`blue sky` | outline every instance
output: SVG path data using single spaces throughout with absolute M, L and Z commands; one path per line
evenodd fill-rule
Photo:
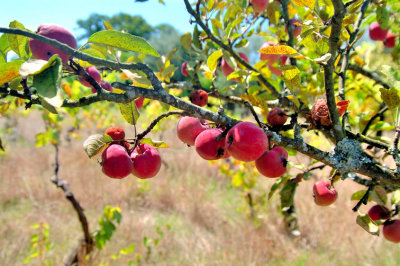
M 178 29 L 181 33 L 191 31 L 192 28 L 189 22 L 190 17 L 185 8 L 183 0 L 165 0 L 166 5 L 159 4 L 157 0 L 151 0 L 142 3 L 131 0 L 116 0 L 112 1 L 90 0 L 66 0 L 62 1 L 52 0 L 40 0 L 36 1 L 30 0 L 9 0 L 1 2 L 0 23 L 0 27 L 8 27 L 10 21 L 16 20 L 22 23 L 28 29 L 35 31 L 40 24 L 57 24 L 66 28 L 78 36 L 82 33 L 77 28 L 76 20 L 88 18 L 91 13 L 97 13 L 110 16 L 122 12 L 134 15 L 141 15 L 150 25 L 154 26 L 163 23 L 168 23 Z

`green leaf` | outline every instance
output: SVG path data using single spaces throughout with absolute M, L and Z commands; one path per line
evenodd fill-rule
M 97 135 L 92 135 L 87 138 L 83 144 L 83 147 L 89 158 L 91 158 L 105 149 L 111 143 L 113 139 L 108 135 L 104 134 L 95 134 Z
M 387 199 L 387 194 L 384 188 L 380 187 L 381 186 L 376 186 L 372 192 L 371 195 L 371 199 L 380 205 L 386 205 Z
M 47 98 L 41 97 L 39 95 L 40 102 L 42 106 L 43 107 L 51 113 L 56 114 L 58 114 L 58 112 L 56 108 L 52 104 L 47 101 Z
M 222 50 L 217 50 L 210 55 L 207 60 L 207 65 L 211 72 L 215 71 L 216 67 L 217 67 L 218 61 L 222 56 Z
M 200 39 L 200 33 L 198 29 L 197 24 L 194 28 L 193 35 L 193 42 L 194 46 L 201 50 L 202 49 L 202 45 Z
M 140 140 L 140 143 L 144 144 L 148 144 L 156 148 L 169 148 L 169 147 L 165 142 L 161 141 L 157 141 L 153 140 L 150 138 L 144 138 Z
M 394 205 L 400 202 L 400 189 L 397 189 L 399 190 L 394 191 L 391 198 L 391 204 Z
M 283 69 L 283 77 L 282 77 L 287 87 L 292 93 L 300 87 L 300 81 L 301 83 L 299 72 L 300 74 L 300 72 L 297 67 L 293 66 L 285 66 L 281 69 Z
M 284 184 L 285 184 L 289 177 L 289 175 L 284 175 L 277 179 L 275 183 L 271 186 L 270 192 L 268 194 L 268 200 L 271 199 L 271 198 L 276 191 Z
M 288 181 L 283 188 L 282 188 L 280 192 L 281 202 L 281 206 L 282 210 L 283 208 L 293 206 L 294 202 L 294 197 L 298 184 L 298 183 L 290 181 Z
M 2 85 L 15 79 L 15 78 L 20 76 L 19 71 L 20 67 L 23 63 L 25 61 L 21 60 L 17 60 L 6 63 L 0 64 L 0 85 Z
M 61 107 L 63 100 L 62 95 L 62 91 L 60 87 L 62 74 L 62 62 L 58 55 L 54 55 L 48 60 L 49 64 L 45 64 L 39 73 L 33 75 L 33 86 L 36 88 L 39 95 L 46 98 L 47 101 L 52 105 L 56 107 Z
M 377 20 L 381 28 L 385 30 L 389 28 L 389 22 L 390 13 L 388 9 L 384 6 L 378 6 L 376 12 Z
M 329 49 L 329 44 L 327 40 L 324 38 L 322 38 L 318 40 L 316 45 L 317 51 L 320 55 L 324 55 L 328 53 L 330 48 Z
M 26 59 L 29 55 L 27 51 L 27 49 L 29 38 L 24 36 L 13 34 L 7 34 L 9 44 L 11 49 L 22 59 Z M 10 21 L 9 27 L 19 29 L 26 30 L 24 26 L 19 22 L 15 20 L 11 22 Z
M 120 249 L 120 253 L 124 255 L 125 255 L 129 254 L 133 252 L 135 248 L 135 245 L 133 244 L 131 244 L 128 248 Z
M 207 0 L 207 4 L 206 5 L 207 11 L 211 11 L 211 10 L 213 7 L 215 1 L 213 0 Z
M 140 114 L 134 101 L 132 101 L 128 103 L 119 103 L 120 111 L 124 119 L 130 124 L 135 125 L 140 115 Z
M 152 56 L 161 57 L 158 53 L 146 40 L 141 37 L 135 36 L 128 33 L 112 30 L 106 30 L 97 32 L 90 36 L 87 43 L 94 43 L 101 44 L 118 48 L 129 51 L 137 52 L 143 54 L 154 55 Z
M 90 55 L 94 57 L 102 59 L 106 59 L 106 57 L 103 53 L 96 49 L 90 48 L 80 51 L 86 54 Z
M 379 236 L 379 226 L 372 220 L 371 219 L 368 214 L 361 214 L 361 213 L 357 216 L 356 223 L 361 226 L 364 230 L 373 235 Z
M 191 50 L 191 45 L 192 41 L 191 37 L 191 33 L 188 32 L 184 34 L 180 37 L 180 42 L 182 46 L 185 50 Z
M 366 192 L 366 190 L 360 190 L 352 194 L 351 199 L 351 200 L 358 201 L 362 199 Z

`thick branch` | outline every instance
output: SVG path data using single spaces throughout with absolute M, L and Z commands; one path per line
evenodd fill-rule
M 345 9 L 342 0 L 332 0 L 334 8 L 334 14 L 332 18 L 331 33 L 329 40 L 330 51 L 331 57 L 327 63 L 324 67 L 325 88 L 327 103 L 329 110 L 335 136 L 336 141 L 340 141 L 344 138 L 344 134 L 340 123 L 339 118 L 338 112 L 336 106 L 333 75 L 334 71 L 334 66 L 337 56 L 338 44 L 340 40 L 340 36 L 342 29 L 342 23 L 345 13 Z
M 294 28 L 292 24 L 290 22 L 288 8 L 288 0 L 281 0 L 280 3 L 281 3 L 283 16 L 287 30 L 289 38 L 288 41 L 288 46 L 293 47 L 294 45 Z M 291 65 L 296 65 L 296 59 L 291 57 L 290 60 Z

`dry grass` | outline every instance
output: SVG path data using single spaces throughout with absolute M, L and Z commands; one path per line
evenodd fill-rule
M 345 180 L 337 185 L 340 195 L 337 203 L 330 207 L 319 207 L 314 204 L 311 195 L 312 181 L 301 183 L 295 198 L 302 235 L 296 239 L 285 235 L 281 216 L 276 210 L 278 201 L 276 196 L 271 200 L 262 213 L 260 224 L 256 224 L 243 213 L 237 210 L 247 207 L 240 190 L 232 187 L 228 178 L 219 174 L 218 169 L 199 158 L 192 148 L 185 147 L 174 135 L 174 130 L 162 134 L 172 148 L 161 151 L 165 163 L 160 174 L 146 183 L 138 182 L 133 176 L 122 180 L 112 180 L 104 176 L 96 163 L 88 159 L 81 148 L 83 139 L 62 146 L 60 152 L 60 177 L 69 181 L 73 191 L 85 209 L 93 232 L 97 227 L 97 221 L 106 205 L 121 206 L 123 218 L 113 237 L 104 249 L 94 254 L 89 264 L 125 265 L 133 256 L 124 256 L 117 260 L 112 260 L 111 255 L 132 244 L 136 247 L 134 253 L 145 257 L 146 250 L 142 242 L 144 237 L 157 238 L 156 227 L 163 229 L 166 233 L 159 245 L 152 248 L 152 252 L 147 261 L 143 261 L 144 265 L 353 265 L 395 265 L 400 263 L 399 246 L 387 242 L 381 237 L 370 236 L 355 224 L 356 215 L 350 210 L 355 203 L 348 199 L 359 186 Z M 31 124 L 21 123 L 16 128 L 24 142 L 9 143 L 7 155 L 0 156 L 0 225 L 0 260 L 2 265 L 21 265 L 29 253 L 30 235 L 36 232 L 29 226 L 39 222 L 46 222 L 50 227 L 51 249 L 40 259 L 31 261 L 31 265 L 43 265 L 46 260 L 55 265 L 60 265 L 66 255 L 82 235 L 76 215 L 61 191 L 50 182 L 54 152 L 53 147 L 33 148 L 31 135 L 41 129 L 40 123 Z M 259 187 L 268 190 L 274 181 L 261 179 Z M 366 211 L 369 206 L 363 206 L 361 210 Z M 172 230 L 164 230 L 168 224 Z

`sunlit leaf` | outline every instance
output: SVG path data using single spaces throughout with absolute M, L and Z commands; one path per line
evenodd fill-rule
M 222 50 L 217 50 L 210 55 L 207 60 L 207 65 L 211 72 L 212 70 L 212 73 L 216 69 L 218 61 L 222 56 L 223 55 Z
M 19 71 L 20 67 L 23 63 L 25 61 L 21 60 L 17 60 L 6 63 L 0 64 L 0 85 L 2 85 L 15 79 L 15 78 L 20 76 Z
M 385 30 L 388 29 L 390 20 L 389 21 L 390 15 L 390 13 L 388 9 L 383 5 L 379 5 L 376 10 L 376 14 L 377 20 L 381 28 Z
M 169 148 L 169 146 L 163 141 L 159 141 L 153 140 L 150 138 L 144 138 L 140 140 L 140 143 L 144 144 L 148 144 L 156 148 Z
M 132 101 L 128 103 L 119 103 L 120 111 L 122 115 L 127 122 L 132 125 L 135 125 L 140 115 L 140 114 L 134 101 Z
M 283 45 L 278 45 L 276 46 L 271 46 L 265 47 L 259 50 L 258 52 L 265 54 L 285 54 L 289 55 L 298 54 L 298 53 L 296 50 L 289 46 Z
M 138 52 L 138 53 L 152 55 L 157 57 L 161 56 L 158 53 L 144 38 L 132 35 L 128 33 L 112 30 L 106 30 L 104 31 L 97 32 L 90 36 L 87 42 L 90 43 L 94 43 L 106 45 L 118 48 L 129 51 Z
M 391 201 L 391 204 L 394 205 L 400 202 L 400 189 L 398 189 L 396 190 L 392 193 Z
M 9 44 L 12 50 L 22 59 L 24 59 L 28 57 L 27 47 L 29 39 L 30 38 L 21 35 L 13 34 L 7 34 Z M 13 20 L 9 25 L 10 28 L 14 28 L 19 29 L 26 30 L 22 23 L 18 22 L 19 21 Z
M 382 100 L 386 103 L 389 108 L 393 109 L 398 106 L 399 106 L 400 102 L 399 90 L 395 88 L 386 89 L 382 87 L 381 86 L 380 91 Z
M 314 6 L 315 2 L 315 0 L 292 0 L 292 2 L 296 5 L 301 6 L 308 7 L 310 8 Z
M 180 37 L 180 42 L 182 46 L 185 50 L 191 50 L 192 39 L 191 38 L 191 33 L 188 32 L 184 34 Z

